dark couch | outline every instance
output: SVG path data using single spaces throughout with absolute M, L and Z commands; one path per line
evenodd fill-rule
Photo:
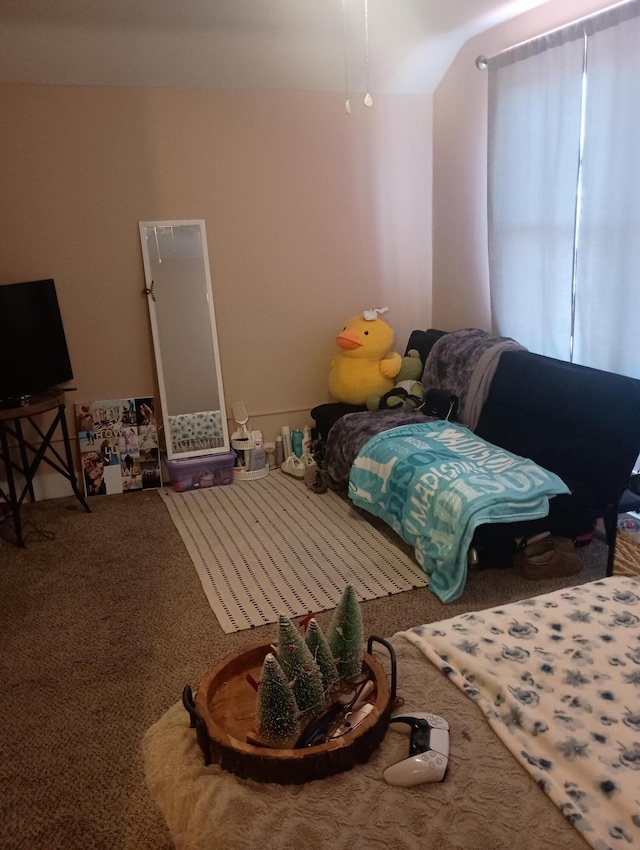
M 609 548 L 608 573 L 612 571 L 620 501 L 628 486 L 634 464 L 640 452 L 640 380 L 561 361 L 524 351 L 505 351 L 501 357 L 475 431 L 481 438 L 519 455 L 528 457 L 561 477 L 571 489 L 571 494 L 553 497 L 548 518 L 532 522 L 485 526 L 477 530 L 476 545 L 489 547 L 500 537 L 528 536 L 545 531 L 574 539 L 591 530 L 597 517 L 603 519 Z M 325 438 L 335 421 L 345 413 L 365 410 L 347 405 L 325 404 L 311 410 L 320 437 Z M 412 332 L 406 349 L 418 348 L 424 361 L 435 342 L 444 332 L 432 329 Z

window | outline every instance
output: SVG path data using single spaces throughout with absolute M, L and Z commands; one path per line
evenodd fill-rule
M 640 358 L 636 341 L 640 308 L 640 87 L 640 2 L 633 0 L 489 59 L 489 258 L 494 331 L 517 339 L 533 351 L 640 378 Z

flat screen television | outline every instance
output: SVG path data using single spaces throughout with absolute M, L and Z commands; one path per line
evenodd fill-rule
M 36 394 L 74 379 L 53 278 L 19 283 L 0 285 L 0 404 L 5 408 L 19 402 L 21 397 Z

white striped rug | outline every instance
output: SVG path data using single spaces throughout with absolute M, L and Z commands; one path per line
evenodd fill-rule
M 293 617 L 334 608 L 348 583 L 352 584 L 361 600 L 383 597 L 426 585 L 429 577 L 411 559 L 389 541 L 335 493 L 314 494 L 300 481 L 275 470 L 266 478 L 182 493 L 165 490 L 159 491 L 193 561 L 209 603 L 226 634 L 275 622 L 280 613 Z

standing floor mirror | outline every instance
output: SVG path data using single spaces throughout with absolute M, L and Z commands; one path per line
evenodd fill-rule
M 229 441 L 204 220 L 140 222 L 139 226 L 161 404 L 167 456 L 170 460 L 229 451 Z

